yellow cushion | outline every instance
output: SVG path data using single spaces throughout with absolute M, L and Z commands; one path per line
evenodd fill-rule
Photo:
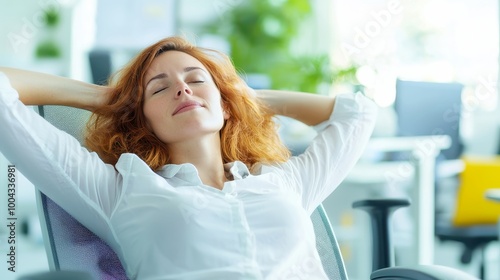
M 460 185 L 458 193 L 455 216 L 453 222 L 457 226 L 463 226 L 485 224 L 494 224 L 498 223 L 500 216 L 500 203 L 488 200 L 485 196 L 486 190 L 494 188 L 500 188 L 500 157 L 476 158 L 469 157 L 463 159 L 466 167 L 460 176 Z

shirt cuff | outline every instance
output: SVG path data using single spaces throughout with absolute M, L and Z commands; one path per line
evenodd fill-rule
M 2 72 L 0 72 L 0 104 L 4 104 L 8 106 L 9 106 L 15 103 L 19 98 L 18 92 L 12 87 L 10 81 L 6 75 Z

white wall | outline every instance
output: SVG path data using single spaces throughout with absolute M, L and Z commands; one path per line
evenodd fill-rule
M 0 0 L 0 5 L 3 9 L 0 9 L 0 17 L 2 21 L 0 25 L 0 58 L 3 64 L 11 64 L 12 63 L 30 59 L 34 51 L 36 41 L 39 35 L 39 24 L 37 19 L 43 9 L 37 4 L 31 4 L 33 1 L 22 0 L 18 1 Z
M 93 42 L 94 27 L 93 12 L 95 8 L 95 0 L 39 0 L 35 1 L 29 0 L 20 0 L 14 1 L 0 0 L 0 17 L 1 21 L 0 28 L 0 65 L 20 68 L 51 73 L 88 81 L 89 77 L 86 54 Z M 44 10 L 50 7 L 57 9 L 60 13 L 60 22 L 55 33 L 55 37 L 61 48 L 62 52 L 61 58 L 56 60 L 36 59 L 34 55 L 37 43 L 47 35 L 41 20 Z

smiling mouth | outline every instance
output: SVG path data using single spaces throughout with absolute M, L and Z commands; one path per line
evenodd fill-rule
M 183 104 L 182 104 L 176 108 L 172 115 L 174 115 L 189 111 L 194 109 L 203 107 L 202 105 L 196 102 L 191 102 Z

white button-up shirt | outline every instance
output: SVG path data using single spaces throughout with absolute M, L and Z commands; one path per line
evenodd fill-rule
M 135 279 L 327 279 L 318 254 L 310 214 L 341 182 L 359 158 L 371 134 L 376 116 L 376 105 L 361 94 L 345 94 L 337 96 L 335 107 L 330 119 L 316 127 L 318 134 L 304 153 L 283 163 L 272 165 L 263 165 L 250 172 L 242 162 L 233 162 L 224 167 L 235 179 L 225 183 L 222 190 L 203 185 L 193 164 L 167 165 L 155 173 L 135 154 L 123 154 L 115 166 L 106 164 L 94 153 L 88 152 L 71 136 L 55 128 L 19 101 L 17 92 L 11 87 L 6 76 L 0 73 L 0 121 L 2 132 L 0 139 L 0 150 L 32 183 L 84 225 L 106 241 L 119 256 L 128 276 Z

